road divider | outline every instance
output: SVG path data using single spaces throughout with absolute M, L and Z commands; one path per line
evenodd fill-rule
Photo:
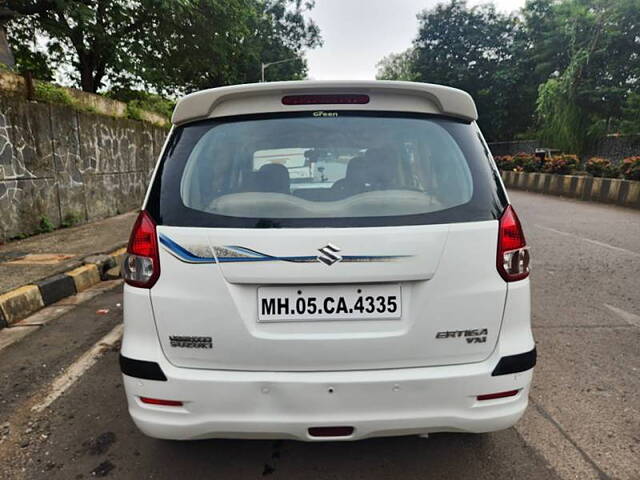
M 504 182 L 507 187 L 554 195 L 563 196 L 582 200 L 613 204 L 626 207 L 640 209 L 640 181 L 593 177 L 586 175 L 562 175 L 546 173 L 530 172 L 502 171 L 501 175 Z
M 0 295 L 0 329 L 8 327 L 34 313 L 44 307 L 81 292 L 103 280 L 114 279 L 114 272 L 118 271 L 127 248 L 122 247 L 107 254 L 93 255 L 84 258 L 82 265 L 63 273 L 44 278 L 31 284 L 22 286 Z

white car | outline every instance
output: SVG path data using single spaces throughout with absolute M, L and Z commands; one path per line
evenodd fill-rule
M 536 354 L 530 323 L 529 254 L 522 229 L 478 126 L 474 100 L 464 91 L 432 84 L 377 81 L 329 82 L 302 81 L 231 86 L 194 93 L 177 102 L 173 124 L 133 231 L 124 265 L 124 334 L 120 361 L 131 417 L 144 434 L 164 439 L 239 438 L 286 438 L 310 441 L 339 440 L 448 431 L 487 432 L 511 427 L 525 412 Z M 290 169 L 303 168 L 312 173 L 291 175 Z

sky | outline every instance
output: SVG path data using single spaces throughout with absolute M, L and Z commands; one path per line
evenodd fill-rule
M 386 55 L 402 51 L 409 47 L 417 32 L 418 26 L 416 14 L 424 9 L 431 8 L 443 0 L 316 0 L 316 5 L 309 15 L 320 27 L 324 45 L 306 53 L 309 69 L 309 78 L 318 80 L 339 79 L 375 79 L 376 63 Z M 496 0 L 492 2 L 503 12 L 509 12 L 521 8 L 526 0 Z M 488 0 L 469 0 L 468 5 L 488 4 Z

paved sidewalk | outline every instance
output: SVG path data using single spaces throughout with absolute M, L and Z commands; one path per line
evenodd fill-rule
M 67 271 L 83 264 L 82 260 L 89 255 L 111 252 L 125 245 L 137 213 L 131 212 L 125 214 L 72 228 L 62 229 L 46 234 L 37 235 L 23 240 L 13 241 L 0 245 L 0 294 L 24 285 L 30 284 L 47 277 Z

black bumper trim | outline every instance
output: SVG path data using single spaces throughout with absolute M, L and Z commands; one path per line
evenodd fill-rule
M 492 373 L 492 376 L 496 376 L 521 372 L 531 369 L 536 365 L 537 357 L 536 347 L 534 347 L 531 351 L 519 354 L 502 357 L 496 366 Z
M 126 375 L 129 376 L 142 379 L 162 381 L 167 381 L 167 378 L 158 364 L 154 362 L 137 360 L 120 355 L 119 360 L 121 372 Z

